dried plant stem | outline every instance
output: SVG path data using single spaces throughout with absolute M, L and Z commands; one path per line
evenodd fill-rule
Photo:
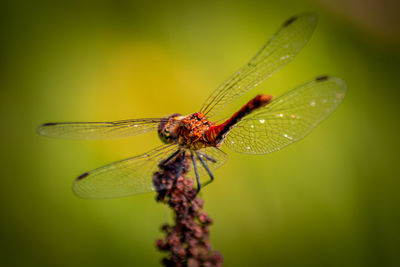
M 164 266 L 222 266 L 223 255 L 213 250 L 209 241 L 209 227 L 212 223 L 211 219 L 203 209 L 203 201 L 196 193 L 196 189 L 193 188 L 193 181 L 184 176 L 189 170 L 191 162 L 186 158 L 184 162 L 182 171 L 180 177 L 176 178 L 177 173 L 182 157 L 178 156 L 177 158 L 169 162 L 160 164 L 160 170 L 154 174 L 153 181 L 156 188 L 165 188 L 158 190 L 156 200 L 166 204 L 174 211 L 174 225 L 170 225 L 166 224 L 162 226 L 162 230 L 165 234 L 165 238 L 157 240 L 156 245 L 159 250 L 167 253 L 162 262 Z

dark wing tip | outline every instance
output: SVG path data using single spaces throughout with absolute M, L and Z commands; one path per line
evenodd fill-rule
M 329 79 L 330 77 L 327 75 L 320 75 L 322 76 L 318 76 L 315 80 L 318 82 L 325 81 Z
M 294 21 L 298 19 L 298 16 L 294 16 L 288 19 L 288 20 L 284 22 L 283 27 L 286 27 L 293 23 Z
M 51 133 L 51 129 L 53 129 L 50 127 L 58 125 L 61 123 L 56 123 L 50 122 L 52 123 L 45 123 L 37 127 L 36 131 L 39 135 L 46 136 L 52 136 L 49 133 L 49 129 Z
M 44 124 L 43 124 L 39 127 L 53 126 L 59 124 L 57 123 L 46 123 Z
M 284 22 L 283 27 L 287 27 L 297 20 L 302 18 L 306 18 L 311 22 L 316 24 L 316 23 L 318 19 L 318 15 L 316 13 L 308 12 L 306 13 L 304 13 L 296 15 L 291 17 L 287 20 Z
M 76 181 L 79 181 L 88 176 L 90 174 L 87 172 L 85 173 L 84 173 L 76 178 Z
M 46 127 L 51 126 L 57 125 L 57 123 L 47 123 L 43 124 L 37 127 L 36 132 L 40 135 L 46 136 Z

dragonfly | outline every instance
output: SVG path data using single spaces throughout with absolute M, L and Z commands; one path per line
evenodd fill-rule
M 257 95 L 226 120 L 218 123 L 210 119 L 236 99 L 259 84 L 294 58 L 309 40 L 317 24 L 317 15 L 313 13 L 305 13 L 288 19 L 257 53 L 252 59 L 212 92 L 199 111 L 189 115 L 174 114 L 161 118 L 134 119 L 106 122 L 64 122 L 46 123 L 38 127 L 38 133 L 43 136 L 72 139 L 103 139 L 127 137 L 156 131 L 164 144 L 146 153 L 106 165 L 84 173 L 77 177 L 73 185 L 73 191 L 78 197 L 93 199 L 122 197 L 159 190 L 154 185 L 151 177 L 158 169 L 160 163 L 175 159 L 182 160 L 176 178 L 180 177 L 183 161 L 189 161 L 192 166 L 191 172 L 197 183 L 197 191 L 214 179 L 213 171 L 225 163 L 229 156 L 219 148 L 224 145 L 233 151 L 250 154 L 265 154 L 279 150 L 305 137 L 314 128 L 334 111 L 343 100 L 347 90 L 346 84 L 339 78 L 323 75 L 282 94 L 278 98 L 265 94 Z M 204 177 L 206 177 L 206 182 L 201 181 Z

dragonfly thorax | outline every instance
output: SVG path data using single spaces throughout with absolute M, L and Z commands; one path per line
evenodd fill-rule
M 164 143 L 171 144 L 177 144 L 185 148 L 193 150 L 197 150 L 211 145 L 208 139 L 206 133 L 209 129 L 209 128 L 215 124 L 205 118 L 203 113 L 199 112 L 187 116 L 183 116 L 179 114 L 174 114 L 168 117 L 159 124 L 158 133 L 160 138 Z

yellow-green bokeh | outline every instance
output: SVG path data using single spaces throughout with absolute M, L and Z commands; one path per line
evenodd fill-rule
M 339 109 L 304 140 L 276 153 L 260 156 L 244 155 L 225 150 L 230 156 L 228 163 L 215 172 L 216 181 L 203 191 L 205 207 L 215 222 L 211 229 L 212 246 L 224 254 L 226 266 L 399 266 L 400 260 L 399 177 L 397 167 L 399 156 L 399 86 L 400 62 L 399 36 L 395 31 L 380 35 L 363 24 L 356 8 L 345 2 L 339 7 L 318 1 L 279 1 L 95 1 L 73 4 L 67 1 L 6 1 L 2 10 L 2 31 L 0 88 L 1 142 L 1 266 L 158 266 L 162 254 L 155 250 L 154 242 L 160 236 L 159 227 L 168 217 L 167 209 L 155 202 L 153 193 L 121 199 L 88 201 L 76 198 L 71 191 L 72 180 L 79 174 L 107 163 L 145 152 L 161 143 L 155 133 L 128 139 L 99 141 L 76 141 L 49 139 L 36 135 L 35 128 L 42 123 L 52 121 L 101 121 L 147 117 L 159 117 L 177 112 L 185 114 L 195 112 L 214 88 L 248 60 L 288 17 L 304 11 L 316 11 L 319 15 L 319 24 L 310 42 L 291 63 L 231 106 L 229 113 L 257 93 L 268 93 L 269 88 L 288 90 L 321 74 L 328 74 L 342 78 L 348 85 L 348 94 Z M 379 17 L 379 12 L 392 10 L 376 1 L 379 10 L 367 5 L 364 9 L 375 15 L 376 25 L 391 14 Z

